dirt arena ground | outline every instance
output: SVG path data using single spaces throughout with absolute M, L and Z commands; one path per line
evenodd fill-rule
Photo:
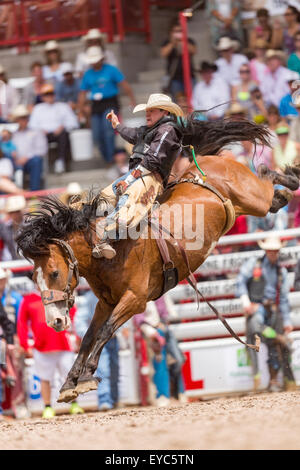
M 236 398 L 225 398 L 173 406 L 169 408 L 125 408 L 103 413 L 90 413 L 74 417 L 63 415 L 46 422 L 40 418 L 18 421 L 0 422 L 0 449 L 166 449 L 300 449 L 300 393 L 265 394 Z

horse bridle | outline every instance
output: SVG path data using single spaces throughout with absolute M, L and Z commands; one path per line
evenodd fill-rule
M 66 301 L 69 309 L 74 305 L 75 299 L 71 291 L 71 284 L 73 276 L 75 274 L 76 284 L 76 288 L 79 282 L 79 273 L 78 262 L 70 245 L 65 241 L 59 239 L 53 238 L 49 242 L 57 245 L 61 247 L 64 252 L 67 256 L 68 266 L 68 271 L 67 284 L 64 290 L 54 290 L 54 289 L 42 291 L 41 295 L 44 306 L 61 301 Z

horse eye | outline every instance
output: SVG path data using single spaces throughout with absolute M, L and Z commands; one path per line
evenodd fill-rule
M 59 275 L 59 271 L 55 271 L 51 273 L 50 276 L 53 280 L 57 279 Z

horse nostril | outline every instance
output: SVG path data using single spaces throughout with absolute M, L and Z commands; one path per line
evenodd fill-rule
M 56 327 L 61 327 L 62 323 L 62 319 L 58 318 L 56 320 L 55 318 L 54 325 Z

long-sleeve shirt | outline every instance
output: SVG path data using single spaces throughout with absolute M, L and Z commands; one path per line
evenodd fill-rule
M 34 348 L 41 352 L 68 351 L 72 351 L 69 339 L 69 334 L 67 331 L 57 332 L 53 329 L 47 326 L 44 307 L 40 295 L 33 293 L 24 296 L 19 311 L 17 323 L 17 331 L 21 346 L 27 351 L 29 347 L 28 342 L 29 325 L 33 334 L 34 342 Z M 73 319 L 76 309 L 73 307 L 70 311 L 70 318 Z
M 147 145 L 147 149 L 141 161 L 136 162 L 134 156 L 129 162 L 129 169 L 133 169 L 139 163 L 151 172 L 158 172 L 165 183 L 167 181 L 173 165 L 181 150 L 181 140 L 174 128 L 174 127 L 167 122 L 165 122 L 158 126 L 150 144 Z M 141 128 L 132 128 L 119 124 L 116 129 L 121 136 L 128 142 L 135 145 L 139 141 L 143 141 L 141 137 Z
M 288 80 L 291 72 L 286 68 L 281 66 L 273 73 L 268 69 L 260 88 L 265 102 L 268 105 L 272 104 L 279 107 L 281 99 L 289 93 L 290 93 L 290 89 L 288 84 Z
M 271 300 L 276 302 L 277 294 L 277 285 L 278 281 L 277 274 L 277 265 L 270 262 L 266 255 L 262 261 L 261 269 L 262 267 L 262 274 L 265 280 L 263 300 Z M 249 294 L 247 285 L 249 280 L 253 277 L 253 270 L 258 260 L 252 257 L 243 264 L 237 278 L 236 296 L 242 298 L 244 307 L 250 304 Z M 279 294 L 279 307 L 282 317 L 284 326 L 291 325 L 290 314 L 290 307 L 288 299 L 289 285 L 287 271 L 285 268 L 281 268 L 282 276 L 282 281 Z
M 222 57 L 216 60 L 215 64 L 217 65 L 218 69 L 217 73 L 221 80 L 226 81 L 229 86 L 235 85 L 239 82 L 240 78 L 239 72 L 240 68 L 243 64 L 248 63 L 247 57 L 241 54 L 233 54 L 230 63 Z
M 26 157 L 30 159 L 36 156 L 40 156 L 41 157 L 46 155 L 48 151 L 48 143 L 46 137 L 42 131 L 27 128 L 26 130 L 17 130 L 13 136 L 13 142 L 16 146 L 17 158 Z
M 67 103 L 56 102 L 52 104 L 46 103 L 41 103 L 36 105 L 33 109 L 29 122 L 29 127 L 32 129 L 39 130 L 43 131 L 47 133 L 51 133 L 55 131 L 62 126 L 68 131 L 70 131 L 78 127 L 78 122 L 77 118 L 75 114 L 71 108 Z
M 229 86 L 226 82 L 216 75 L 214 75 L 210 83 L 208 85 L 203 81 L 199 82 L 195 87 L 193 93 L 193 97 L 192 102 L 194 110 L 207 110 L 214 107 L 218 106 L 217 108 L 213 109 L 207 113 L 208 116 L 212 116 L 223 117 L 228 107 L 228 103 L 230 100 L 230 90 Z M 220 106 L 223 103 L 227 103 L 226 105 Z

